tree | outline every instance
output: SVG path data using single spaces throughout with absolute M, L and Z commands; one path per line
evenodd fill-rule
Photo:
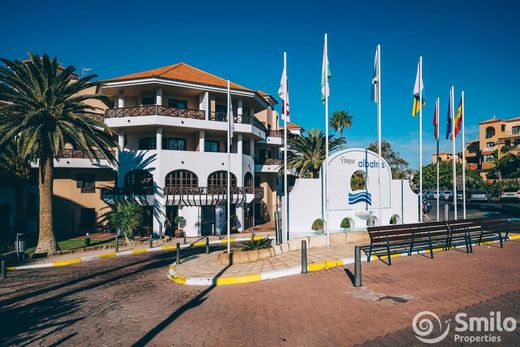
M 394 151 L 391 147 L 391 144 L 385 140 L 381 140 L 381 155 L 388 163 L 391 169 L 392 174 L 392 178 L 397 179 L 404 179 L 407 177 L 407 173 L 404 171 L 408 168 L 408 163 L 405 159 L 401 157 L 399 153 Z M 369 144 L 367 148 L 373 152 L 378 153 L 378 146 L 377 142 Z
M 334 129 L 334 130 L 340 134 L 339 138 L 343 138 L 343 130 L 346 128 L 350 128 L 352 125 L 352 118 L 353 118 L 348 112 L 348 111 L 339 110 L 334 112 L 329 122 L 329 126 Z
M 116 162 L 112 148 L 116 146 L 114 134 L 104 123 L 95 120 L 88 116 L 97 108 L 83 103 L 87 100 L 95 99 L 107 102 L 107 97 L 95 94 L 77 94 L 96 85 L 91 80 L 97 76 L 91 75 L 76 80 L 74 67 L 70 66 L 63 68 L 58 64 L 57 58 L 51 59 L 46 55 L 40 56 L 30 54 L 30 61 L 0 59 L 5 66 L 0 66 L 0 99 L 8 103 L 0 108 L 0 149 L 9 141 L 18 141 L 21 156 L 36 159 L 38 164 L 39 206 L 39 238 L 35 253 L 53 253 L 57 251 L 53 221 L 53 194 L 54 160 L 64 148 L 67 142 L 75 148 L 82 150 L 91 161 L 96 158 L 94 150 L 99 151 L 111 164 Z
M 301 136 L 297 136 L 289 138 L 288 145 L 290 149 L 288 152 L 288 168 L 296 171 L 300 177 L 309 176 L 313 178 L 319 177 L 319 171 L 322 164 L 325 159 L 326 152 L 325 147 L 325 136 L 323 132 L 317 129 L 310 129 Z M 332 134 L 329 138 L 329 151 L 332 151 L 338 148 L 346 142 L 343 138 L 335 138 Z
M 107 218 L 108 218 L 109 226 L 113 228 L 121 231 L 124 235 L 127 242 L 133 241 L 135 233 L 141 224 L 143 219 L 144 212 L 143 207 L 134 202 L 127 202 L 123 201 L 121 202 L 117 202 L 115 206 L 113 211 L 109 212 Z
M 452 161 L 441 161 L 439 164 L 439 183 L 440 189 L 452 189 L 453 183 L 453 178 Z M 423 189 L 430 189 L 435 190 L 436 186 L 437 164 L 429 164 L 423 167 Z M 481 189 L 484 187 L 482 178 L 478 173 L 466 168 L 466 187 L 468 190 Z M 459 162 L 456 166 L 457 184 L 458 189 L 462 189 L 462 166 Z M 419 175 L 416 174 L 413 179 L 413 185 L 418 188 L 419 184 Z
M 520 158 L 512 153 L 508 153 L 499 159 L 497 161 L 496 167 L 502 178 L 511 179 L 520 178 Z

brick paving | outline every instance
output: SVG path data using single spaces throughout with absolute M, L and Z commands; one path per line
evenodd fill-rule
M 510 240 L 502 250 L 494 245 L 474 247 L 475 254 L 466 254 L 460 251 L 438 252 L 433 260 L 421 255 L 396 258 L 391 267 L 377 261 L 363 264 L 363 288 L 353 288 L 345 269 L 340 268 L 287 278 L 233 286 L 194 288 L 173 283 L 166 278 L 167 267 L 174 258 L 174 252 L 162 252 L 56 268 L 11 272 L 7 280 L 0 282 L 0 345 L 72 345 L 83 346 L 154 345 L 158 346 L 181 345 L 210 346 L 346 346 L 360 344 L 397 346 L 418 344 L 409 328 L 414 315 L 423 310 L 430 310 L 443 317 L 462 310 L 476 313 L 499 310 L 518 314 L 520 303 L 520 242 Z M 512 333 L 505 338 L 506 345 L 520 345 L 519 335 Z

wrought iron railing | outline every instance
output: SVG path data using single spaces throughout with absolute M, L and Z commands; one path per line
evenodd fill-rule
M 256 165 L 281 165 L 282 163 L 281 159 L 267 158 L 255 158 L 254 160 Z
M 101 189 L 102 197 L 113 196 L 120 196 L 141 195 L 154 195 L 154 187 L 105 187 Z
M 256 117 L 248 115 L 239 115 L 235 114 L 234 117 L 234 123 L 250 124 L 265 132 L 267 132 L 267 130 L 263 123 L 260 122 Z M 225 112 L 210 112 L 209 116 L 209 120 L 215 121 L 226 122 L 227 120 L 227 113 Z

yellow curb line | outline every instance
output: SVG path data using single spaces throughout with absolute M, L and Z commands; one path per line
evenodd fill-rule
M 107 253 L 109 254 L 104 254 L 97 256 L 101 259 L 105 259 L 115 257 L 118 255 L 115 253 Z
M 136 249 L 131 251 L 132 254 L 136 254 L 147 253 L 148 251 L 148 249 Z
M 54 267 L 65 266 L 80 263 L 82 262 L 80 258 L 76 258 L 76 259 L 67 260 L 63 261 L 59 261 L 55 262 L 52 263 Z
M 216 281 L 216 285 L 225 285 L 238 284 L 254 282 L 263 280 L 262 279 L 260 274 L 251 274 L 253 275 L 248 275 L 233 277 L 222 278 L 218 278 Z

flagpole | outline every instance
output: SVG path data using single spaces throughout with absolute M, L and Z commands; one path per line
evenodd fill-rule
M 328 78 L 328 47 L 327 34 L 326 32 L 324 37 L 325 43 L 325 57 L 327 60 L 327 66 L 325 66 L 326 70 L 321 73 L 326 75 L 323 76 L 325 84 L 325 132 L 326 156 L 324 168 L 323 172 L 325 183 L 325 192 L 324 196 L 325 204 L 325 221 L 324 225 L 326 232 L 326 246 L 329 247 L 330 243 L 330 234 L 328 224 L 329 220 L 328 219 L 328 177 L 329 155 L 329 138 L 328 109 L 328 97 L 329 91 Z
M 454 215 L 454 220 L 457 220 L 457 196 L 456 173 L 456 157 L 455 134 L 455 130 L 454 107 L 454 88 L 452 85 L 450 95 L 450 112 L 452 127 L 452 134 L 451 132 L 452 140 L 452 156 L 453 154 L 452 160 L 453 182 L 453 193 Z
M 382 216 L 382 211 L 381 207 L 382 203 L 381 190 L 381 162 L 382 154 L 381 145 L 382 141 L 381 116 L 381 58 L 381 47 L 379 43 L 377 46 L 377 54 L 378 58 L 377 63 L 378 79 L 377 83 L 378 93 L 377 114 L 378 140 L 378 200 L 378 209 L 379 225 L 383 225 Z
M 423 107 L 422 96 L 422 56 L 419 57 L 419 139 L 420 143 L 419 150 L 420 151 L 419 156 L 419 161 L 420 189 L 420 222 L 424 221 L 423 220 L 423 178 L 422 165 L 423 161 L 422 150 L 422 111 Z
M 230 161 L 230 149 L 231 145 L 230 126 L 230 119 L 231 115 L 230 108 L 231 107 L 230 102 L 230 82 L 228 79 L 227 84 L 227 118 L 228 122 L 227 133 L 227 251 L 230 256 L 230 241 L 231 227 L 230 223 L 231 215 L 231 191 L 230 186 L 231 188 Z
M 440 204 L 439 183 L 439 176 L 440 164 L 439 157 L 439 153 L 440 125 L 440 101 L 438 97 L 436 101 L 437 125 L 436 133 L 437 143 L 437 147 L 436 176 L 436 184 L 437 196 L 436 201 L 437 221 L 441 220 L 440 219 Z
M 465 166 L 466 162 L 465 161 L 465 124 L 464 103 L 464 91 L 462 91 L 461 99 L 462 115 L 461 113 L 462 121 L 461 119 L 462 125 L 462 174 L 463 196 L 463 219 L 466 219 L 466 187 Z
M 286 52 L 284 52 L 284 70 L 286 75 L 285 78 L 286 79 L 283 87 L 284 89 L 283 109 L 284 131 L 284 191 L 283 206 L 284 210 L 283 212 L 284 216 L 283 221 L 283 230 L 282 241 L 285 242 L 289 240 L 288 221 L 288 194 L 287 171 L 287 109 L 287 87 Z

